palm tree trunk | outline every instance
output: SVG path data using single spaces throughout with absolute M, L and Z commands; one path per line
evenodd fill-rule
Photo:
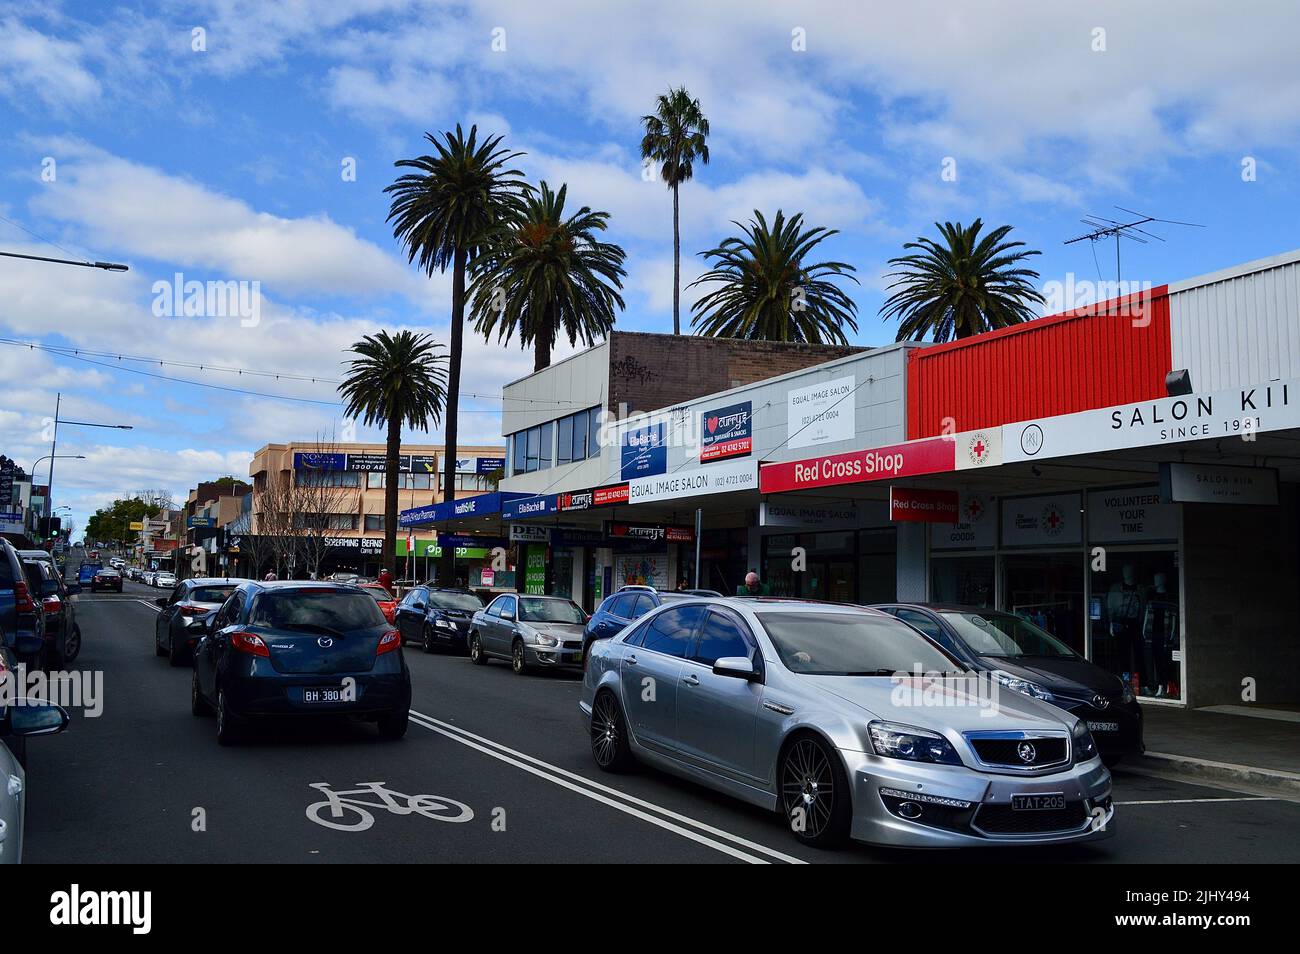
M 388 569 L 395 579 L 398 577 L 396 563 L 395 543 L 397 534 L 399 481 L 399 457 L 401 434 L 401 417 L 390 410 L 388 417 L 385 470 L 385 507 L 384 540 L 382 558 L 383 566 Z
M 549 367 L 551 360 L 552 344 L 551 335 L 554 324 L 553 309 L 548 307 L 546 326 L 535 336 L 535 373 Z
M 678 336 L 681 332 L 680 321 L 680 241 L 679 218 L 679 184 L 673 184 L 673 219 L 674 241 L 674 278 L 673 301 L 673 312 L 674 334 Z
M 457 452 L 457 421 L 462 358 L 467 252 L 458 248 L 454 255 L 453 274 L 451 334 L 446 403 L 444 450 L 444 502 L 455 498 L 455 475 Z M 442 586 L 454 585 L 454 547 L 444 547 L 439 561 L 438 578 Z

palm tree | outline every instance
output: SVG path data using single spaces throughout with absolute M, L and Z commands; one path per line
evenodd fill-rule
M 519 214 L 530 188 L 519 171 L 505 166 L 523 154 L 500 148 L 501 136 L 491 136 L 478 143 L 476 126 L 472 126 L 467 140 L 458 124 L 454 133 L 445 131 L 440 139 L 431 134 L 425 134 L 437 154 L 396 161 L 395 167 L 414 169 L 384 189 L 393 195 L 388 220 L 393 223 L 394 235 L 407 249 L 409 259 L 431 276 L 435 269 L 445 272 L 449 266 L 453 273 L 450 359 L 446 396 L 444 500 L 454 500 L 458 410 L 462 357 L 467 262 L 477 254 L 486 236 L 503 221 Z M 454 554 L 447 547 L 439 572 L 446 579 L 454 569 Z
M 803 261 L 811 250 L 838 231 L 819 227 L 804 231 L 801 213 L 787 220 L 779 209 L 770 229 L 763 215 L 755 209 L 754 218 L 747 226 L 735 223 L 745 237 L 729 237 L 716 248 L 699 254 L 715 260 L 714 267 L 691 284 L 718 285 L 694 303 L 692 325 L 699 325 L 701 335 L 790 342 L 847 344 L 844 325 L 856 332 L 856 303 L 832 281 L 839 276 L 857 283 L 852 265 L 834 260 L 812 264 Z
M 704 164 L 708 164 L 709 153 L 706 141 L 710 131 L 708 119 L 703 116 L 698 99 L 693 99 L 683 86 L 657 97 L 655 113 L 641 117 L 645 132 L 641 145 L 642 158 L 651 160 L 660 165 L 661 176 L 673 193 L 674 269 L 673 312 L 674 334 L 680 334 L 680 257 L 679 188 L 682 183 L 692 178 L 694 162 L 697 158 Z
M 979 238 L 983 223 L 978 218 L 968 227 L 953 222 L 936 223 L 942 242 L 922 237 L 903 246 L 919 252 L 889 259 L 889 264 L 899 269 L 884 276 L 895 280 L 888 287 L 896 290 L 883 304 L 880 313 L 882 320 L 901 319 L 896 341 L 921 340 L 932 333 L 934 342 L 963 338 L 1030 320 L 1038 316 L 1031 304 L 1046 302 L 1030 282 L 1039 278 L 1037 271 L 1017 266 L 1029 257 L 1041 254 L 1036 250 L 1014 251 L 1025 243 L 1003 241 L 1013 227 L 1006 224 Z
M 349 362 L 350 370 L 338 390 L 345 404 L 345 414 L 370 426 L 386 425 L 385 512 L 383 565 L 396 575 L 395 545 L 398 517 L 398 491 L 399 455 L 403 425 L 426 431 L 440 421 L 448 395 L 445 370 L 446 356 L 438 353 L 443 348 L 428 335 L 402 331 L 393 336 L 382 330 L 377 335 L 364 337 L 349 349 L 359 356 Z
M 598 234 L 606 229 L 609 214 L 584 207 L 565 219 L 566 184 L 556 193 L 542 180 L 539 193 L 529 196 L 522 217 L 499 228 L 478 257 L 469 263 L 473 278 L 467 292 L 477 330 L 488 338 L 495 329 L 500 339 L 508 340 L 517 330 L 522 345 L 535 348 L 535 372 L 549 366 L 553 344 L 562 330 L 571 342 L 589 344 L 609 333 L 624 302 L 616 290 L 622 287 L 625 253 L 619 245 L 599 241 Z

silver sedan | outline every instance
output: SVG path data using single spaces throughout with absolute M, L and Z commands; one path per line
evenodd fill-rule
M 1056 843 L 1099 840 L 1113 834 L 1111 780 L 1086 726 L 1070 713 L 1015 693 L 998 691 L 997 684 L 969 671 L 908 626 L 877 610 L 780 600 L 720 598 L 668 603 L 589 651 L 580 705 L 596 763 L 606 771 L 619 771 L 640 760 L 780 814 L 797 838 L 816 847 L 830 847 L 851 839 L 883 845 L 926 847 Z

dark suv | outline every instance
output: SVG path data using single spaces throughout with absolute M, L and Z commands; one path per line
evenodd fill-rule
M 3 650 L 11 666 L 20 661 L 27 662 L 34 660 L 40 653 L 43 646 L 43 615 L 38 601 L 42 594 L 33 591 L 25 568 L 17 550 L 6 540 L 0 537 L 0 634 L 3 638 Z
M 664 603 L 688 598 L 694 594 L 661 591 L 649 586 L 630 585 L 622 588 L 604 600 L 590 618 L 584 630 L 583 659 L 587 659 L 589 647 L 595 641 L 612 637 L 632 622 Z
M 468 634 L 470 622 L 474 614 L 484 608 L 480 598 L 467 590 L 424 586 L 417 586 L 407 592 L 395 609 L 395 624 L 400 632 L 403 642 L 416 642 L 427 652 L 432 652 L 436 646 L 443 645 L 468 651 Z

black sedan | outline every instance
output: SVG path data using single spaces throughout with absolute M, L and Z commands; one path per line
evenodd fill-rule
M 1053 704 L 1078 716 L 1091 730 L 1106 765 L 1115 765 L 1126 754 L 1140 754 L 1143 750 L 1143 714 L 1130 688 L 1119 678 L 1074 652 L 1064 643 L 1020 616 L 1010 613 L 969 606 L 938 604 L 884 604 L 873 607 L 890 613 L 925 634 L 970 668 L 993 674 L 1003 687 Z
M 399 629 L 403 642 L 415 642 L 431 653 L 436 647 L 443 646 L 467 651 L 469 625 L 474 614 L 484 607 L 479 597 L 466 590 L 418 586 L 407 592 L 395 610 L 395 624 Z
M 387 622 L 375 601 L 359 588 L 325 582 L 295 581 L 268 581 L 242 583 L 211 619 L 195 650 L 191 708 L 196 716 L 215 712 L 218 743 L 226 745 L 239 741 L 267 716 L 301 717 L 344 716 L 377 723 L 382 738 L 400 739 L 407 730 L 412 687 L 398 632 Z
M 123 592 L 123 577 L 118 570 L 111 568 L 101 568 L 96 570 L 90 582 L 91 593 L 95 593 L 102 589 L 113 590 L 119 593 Z

